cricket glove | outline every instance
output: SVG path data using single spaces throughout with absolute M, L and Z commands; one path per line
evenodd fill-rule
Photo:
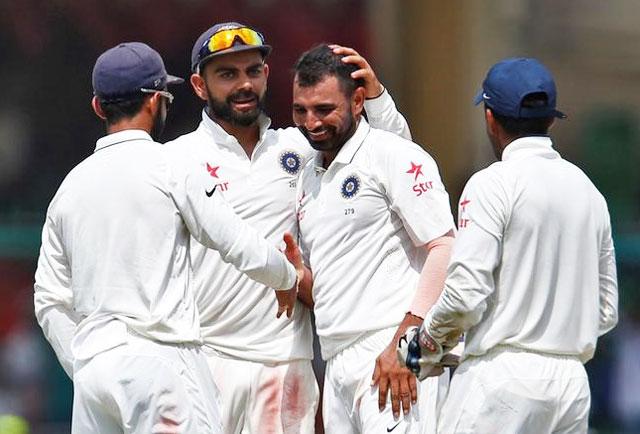
M 398 344 L 397 355 L 401 365 L 407 367 L 420 381 L 430 376 L 436 376 L 442 374 L 444 366 L 451 366 L 450 361 L 446 365 L 441 363 L 444 353 L 443 347 L 434 340 L 423 327 L 418 328 L 414 326 L 407 329 L 405 334 L 400 339 Z

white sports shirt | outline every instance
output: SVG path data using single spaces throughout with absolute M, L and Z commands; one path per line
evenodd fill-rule
M 204 112 L 198 129 L 164 145 L 175 153 L 190 159 L 193 173 L 203 173 L 218 186 L 215 193 L 224 197 L 241 217 L 274 245 L 281 246 L 284 232 L 297 233 L 295 210 L 295 192 L 299 171 L 315 152 L 297 128 L 269 129 L 270 120 L 263 116 L 260 120 L 260 138 L 250 159 L 234 136 L 228 134 Z M 203 336 L 206 345 L 222 353 L 244 360 L 269 363 L 312 358 L 312 332 L 308 310 L 298 301 L 291 319 L 283 317 L 276 319 L 277 302 L 264 285 L 256 282 L 222 261 L 218 253 L 192 242 L 190 252 Z M 385 91 L 381 96 L 365 103 L 365 108 L 370 119 L 382 128 L 410 137 L 408 125 L 396 108 L 391 96 Z
M 318 155 L 305 166 L 299 180 L 297 210 L 302 251 L 314 277 L 313 293 L 317 332 L 320 338 L 322 356 L 326 360 L 353 343 L 366 333 L 399 325 L 411 305 L 426 256 L 426 250 L 422 246 L 454 229 L 448 195 L 441 181 L 436 163 L 424 150 L 414 143 L 387 132 L 372 128 L 362 118 L 354 135 L 347 141 L 326 170 L 322 166 L 322 154 Z
M 613 328 L 617 322 L 618 297 L 614 249 L 611 236 L 610 220 L 605 200 L 588 178 L 579 168 L 561 158 L 553 148 L 549 137 L 524 137 L 511 142 L 503 152 L 502 160 L 475 174 L 468 182 L 461 197 L 459 212 L 459 230 L 453 250 L 444 291 L 427 316 L 425 323 L 433 337 L 442 343 L 456 333 L 468 329 L 463 357 L 482 355 L 495 346 L 506 345 L 544 353 L 578 356 L 584 363 L 593 357 L 597 338 Z
M 95 153 L 76 166 L 66 177 L 49 206 L 43 232 L 35 285 L 35 306 L 36 316 L 65 369 L 71 376 L 73 359 L 85 359 L 126 342 L 128 330 L 153 340 L 172 343 L 201 341 L 195 298 L 189 280 L 188 250 L 191 234 L 202 243 L 218 250 L 224 259 L 266 284 L 287 289 L 295 283 L 295 271 L 282 255 L 241 220 L 219 196 L 206 197 L 213 184 L 206 185 L 198 174 L 188 172 L 178 156 L 170 155 L 143 130 L 127 130 L 105 136 L 97 141 Z M 272 292 L 260 295 L 276 300 Z

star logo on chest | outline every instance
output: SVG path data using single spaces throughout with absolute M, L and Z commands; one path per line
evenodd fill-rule
M 424 173 L 422 171 L 422 165 L 416 165 L 415 163 L 411 162 L 411 167 L 406 173 L 410 174 L 414 174 L 414 181 L 416 181 L 419 175 L 423 175 L 424 177 Z
M 207 170 L 212 177 L 218 178 L 217 172 L 220 167 L 221 166 L 211 166 L 208 162 L 206 165 Z

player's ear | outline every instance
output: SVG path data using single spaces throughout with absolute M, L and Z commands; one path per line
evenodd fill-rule
M 365 91 L 364 87 L 360 86 L 355 89 L 351 98 L 351 107 L 354 117 L 357 117 L 361 115 L 363 110 L 365 99 Z
M 269 74 L 269 66 L 266 62 L 265 64 L 264 62 L 263 69 L 265 76 L 265 78 L 268 78 Z
M 485 117 L 487 126 L 487 130 L 493 134 L 495 136 L 497 136 L 498 131 L 497 130 L 498 124 L 494 116 L 493 117 L 493 113 L 489 108 L 485 108 Z
M 101 119 L 106 120 L 106 116 L 100 104 L 100 102 L 97 96 L 94 96 L 92 99 L 91 104 L 94 111 L 97 116 Z
M 190 82 L 197 96 L 204 101 L 208 101 L 208 94 L 206 89 L 206 85 L 204 79 L 201 75 L 197 73 L 193 73 L 190 78 Z

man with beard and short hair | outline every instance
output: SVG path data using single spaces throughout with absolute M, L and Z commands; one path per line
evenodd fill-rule
M 293 120 L 317 153 L 304 168 L 298 181 L 297 209 L 300 243 L 305 262 L 313 274 L 313 293 L 300 294 L 313 299 L 315 319 L 323 357 L 327 362 L 324 385 L 323 412 L 326 433 L 349 434 L 383 432 L 408 433 L 435 433 L 436 413 L 448 385 L 448 376 L 433 377 L 419 384 L 409 370 L 399 364 L 396 355 L 398 340 L 409 326 L 420 324 L 428 308 L 438 297 L 443 285 L 454 229 L 447 193 L 441 181 L 436 163 L 425 151 L 413 142 L 370 126 L 362 116 L 365 94 L 363 83 L 353 78 L 354 66 L 345 64 L 327 45 L 319 45 L 301 56 L 296 64 L 293 91 Z M 391 406 L 387 405 L 390 390 Z
M 256 30 L 239 23 L 216 24 L 201 35 L 193 46 L 191 83 L 197 96 L 208 104 L 202 112 L 202 121 L 196 130 L 165 145 L 191 158 L 194 172 L 206 174 L 217 186 L 215 195 L 224 196 L 238 214 L 274 244 L 279 243 L 284 231 L 296 232 L 295 194 L 298 172 L 314 151 L 296 128 L 270 129 L 270 120 L 263 111 L 269 67 L 265 60 L 271 49 Z M 258 292 L 264 286 L 247 278 L 225 264 L 218 255 L 194 243 L 190 251 L 198 297 L 202 329 L 209 365 L 222 394 L 226 433 L 250 433 L 313 432 L 315 414 L 318 402 L 318 389 L 311 363 L 313 356 L 310 311 L 299 302 L 291 318 L 275 320 L 276 303 Z M 371 122 L 399 134 L 409 135 L 407 124 L 365 60 L 352 49 L 336 47 L 346 61 L 356 64 L 354 74 L 364 79 L 369 100 L 366 105 Z M 308 285 L 311 277 L 307 275 L 304 283 Z
M 191 235 L 203 245 L 217 250 L 224 259 L 266 286 L 285 290 L 281 310 L 286 310 L 288 299 L 295 300 L 298 275 L 282 254 L 242 221 L 218 195 L 208 198 L 203 193 L 201 175 L 188 172 L 180 159 L 151 139 L 150 131 L 160 132 L 166 118 L 166 106 L 173 98 L 165 86 L 183 81 L 167 74 L 160 55 L 144 43 L 130 42 L 109 49 L 97 59 L 93 72 L 93 110 L 106 123 L 107 135 L 97 141 L 95 153 L 76 166 L 63 181 L 47 211 L 35 281 L 35 313 L 45 335 L 74 384 L 72 433 L 220 433 L 221 423 L 218 394 L 202 351 L 196 300 L 189 280 L 188 251 Z M 285 238 L 288 253 L 295 244 L 290 235 Z

